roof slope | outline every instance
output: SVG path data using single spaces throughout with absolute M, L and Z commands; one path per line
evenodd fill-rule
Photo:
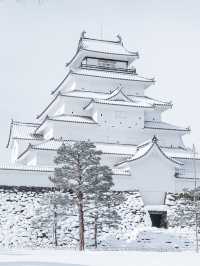
M 0 170 L 12 170 L 16 171 L 33 172 L 41 172 L 50 174 L 54 172 L 54 166 L 31 166 L 25 165 L 7 164 L 0 164 Z M 113 175 L 119 175 L 130 176 L 131 174 L 129 170 L 127 169 L 122 169 L 114 168 L 112 169 Z
M 146 78 L 136 74 L 125 72 L 124 73 L 120 72 L 120 73 L 112 71 L 98 70 L 90 69 L 81 68 L 71 71 L 71 74 L 74 75 L 78 75 L 95 77 L 99 78 L 99 77 L 103 78 L 114 79 L 136 81 L 143 82 L 154 83 L 155 82 L 154 78 Z
M 145 121 L 144 124 L 144 128 L 152 129 L 167 130 L 178 131 L 189 132 L 190 130 L 190 128 L 189 127 L 183 128 L 185 127 L 179 127 L 175 125 L 170 124 L 165 122 L 159 121 Z
M 158 144 L 157 141 L 158 141 L 156 137 L 154 136 L 152 139 L 152 140 L 146 142 L 138 146 L 137 147 L 136 153 L 130 158 L 125 160 L 121 162 L 116 164 L 115 166 L 118 166 L 128 162 L 135 161 L 144 157 L 149 154 L 153 147 L 156 147 L 164 157 L 175 164 L 182 165 L 183 165 L 183 163 L 176 160 L 168 156 L 164 151 Z
M 40 125 L 37 123 L 28 123 L 16 121 L 12 120 L 10 124 L 10 128 L 9 137 L 7 145 L 8 148 L 11 140 L 12 139 L 19 139 L 36 140 L 41 140 L 43 139 L 42 135 L 36 134 L 34 133 L 36 128 Z
M 132 52 L 126 49 L 123 44 L 121 38 L 120 40 L 118 36 L 118 40 L 114 41 L 109 40 L 97 39 L 93 38 L 85 37 L 85 34 L 81 36 L 81 38 L 79 44 L 80 49 L 83 49 L 88 51 L 92 51 L 109 54 L 115 54 L 132 56 L 139 57 L 138 52 Z
M 151 98 L 147 96 L 126 95 L 123 92 L 123 88 L 116 88 L 115 90 L 110 93 L 97 92 L 78 90 L 70 91 L 64 94 L 60 92 L 58 92 L 54 98 L 46 107 L 37 117 L 37 119 L 41 117 L 54 103 L 58 98 L 59 97 L 70 97 L 87 99 L 104 100 L 113 100 L 118 98 L 114 96 L 120 95 L 118 94 L 123 94 L 124 100 L 126 99 L 128 102 L 135 103 L 135 106 L 154 107 L 161 107 L 167 109 L 172 107 L 172 103 Z

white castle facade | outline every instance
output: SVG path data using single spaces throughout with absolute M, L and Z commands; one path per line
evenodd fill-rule
M 15 121 L 11 121 L 9 138 L 7 147 L 11 149 L 11 163 L 6 165 L 0 165 L 0 185 L 13 186 L 51 186 L 48 176 L 54 171 L 53 160 L 59 147 L 63 143 L 71 143 L 82 140 L 89 140 L 95 143 L 96 147 L 103 152 L 102 163 L 110 166 L 113 170 L 113 177 L 115 185 L 114 190 L 125 191 L 140 190 L 145 205 L 164 205 L 166 192 L 179 193 L 185 188 L 194 188 L 194 161 L 196 166 L 197 176 L 200 171 L 200 158 L 193 155 L 192 149 L 185 147 L 182 137 L 190 132 L 190 129 L 177 126 L 162 121 L 162 113 L 172 108 L 172 103 L 151 98 L 146 95 L 146 89 L 155 83 L 154 79 L 145 78 L 137 74 L 134 63 L 139 57 L 138 53 L 127 51 L 119 35 L 115 41 L 101 40 L 86 37 L 84 31 L 80 38 L 76 53 L 67 65 L 67 74 L 63 80 L 52 93 L 52 100 L 37 117 L 37 123 L 26 123 Z

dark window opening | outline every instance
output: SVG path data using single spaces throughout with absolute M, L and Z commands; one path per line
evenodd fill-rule
M 163 228 L 167 228 L 167 212 L 157 211 L 149 211 L 150 216 L 152 224 L 152 227 Z

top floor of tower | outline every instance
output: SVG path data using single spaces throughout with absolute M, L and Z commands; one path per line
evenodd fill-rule
M 121 36 L 119 35 L 116 36 L 116 40 L 106 40 L 91 38 L 87 37 L 85 31 L 83 31 L 80 37 L 77 50 L 75 54 L 71 60 L 67 64 L 71 69 L 76 68 L 83 67 L 81 68 L 99 69 L 111 71 L 134 73 L 136 70 L 131 65 L 133 61 L 139 57 L 138 52 L 132 52 L 126 49 L 124 46 Z

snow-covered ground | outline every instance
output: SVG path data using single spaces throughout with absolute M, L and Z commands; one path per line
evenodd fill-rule
M 200 254 L 196 254 L 195 252 L 160 252 L 126 251 L 91 251 L 81 252 L 77 251 L 57 250 L 0 250 L 0 266 L 189 266 L 187 265 L 196 266 L 200 266 Z

